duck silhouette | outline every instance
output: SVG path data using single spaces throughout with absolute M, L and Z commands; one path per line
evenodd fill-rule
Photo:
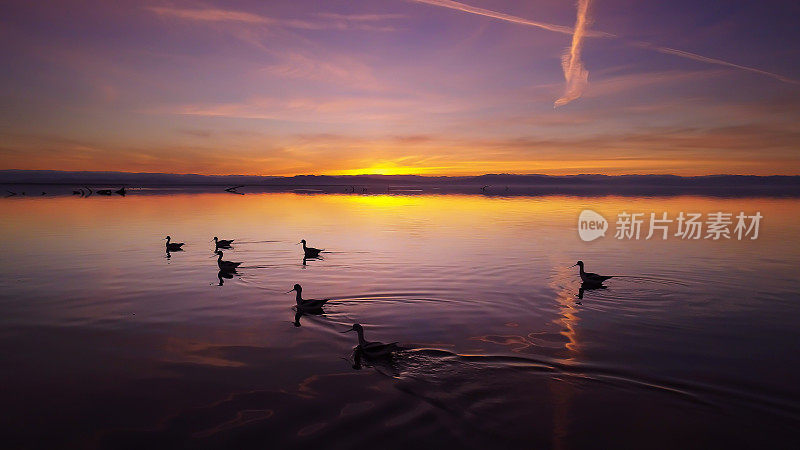
M 353 331 L 357 332 L 359 345 L 355 349 L 360 351 L 365 357 L 376 357 L 387 356 L 400 349 L 397 342 L 389 343 L 387 344 L 375 341 L 371 342 L 364 339 L 364 328 L 359 324 L 355 322 L 350 329 L 340 332 L 343 333 Z
M 308 247 L 305 239 L 300 240 L 300 244 L 302 244 L 305 257 L 308 258 L 314 258 L 319 257 L 320 253 L 325 249 L 319 249 L 311 247 Z
M 213 239 L 216 248 L 221 248 L 230 247 L 234 240 L 233 239 L 229 240 L 223 240 L 219 239 L 215 236 Z
M 295 284 L 293 288 L 285 293 L 296 292 L 296 299 L 297 307 L 298 311 L 307 312 L 311 312 L 322 311 L 322 307 L 330 300 L 328 299 L 302 299 L 302 288 L 300 284 Z
M 580 277 L 584 284 L 589 285 L 600 285 L 606 280 L 614 277 L 612 276 L 604 276 L 593 273 L 585 272 L 584 267 L 584 261 L 578 261 L 577 263 L 569 267 L 579 266 L 579 271 Z
M 217 260 L 218 266 L 221 271 L 235 271 L 238 266 L 242 264 L 241 262 L 234 262 L 226 261 L 222 260 L 223 256 L 224 256 L 222 251 L 217 250 L 215 253 L 219 256 Z
M 297 292 L 295 299 L 297 302 L 297 310 L 305 313 L 309 313 L 313 314 L 317 312 L 322 312 L 322 306 L 326 304 L 331 299 L 303 299 L 303 287 L 296 283 L 293 288 L 285 293 Z
M 182 243 L 173 243 L 171 242 L 171 238 L 170 236 L 166 236 L 165 241 L 166 239 L 166 247 L 167 251 L 178 251 L 182 250 L 182 246 L 186 244 Z

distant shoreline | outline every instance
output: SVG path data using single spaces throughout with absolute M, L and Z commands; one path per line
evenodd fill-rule
M 800 175 L 773 175 L 769 176 L 721 174 L 717 175 L 691 176 L 645 174 L 613 175 L 589 174 L 567 175 L 520 174 L 487 174 L 475 176 L 380 175 L 305 175 L 285 176 L 217 175 L 91 171 L 20 170 L 0 170 L 0 184 L 43 184 L 47 185 L 64 184 L 164 185 L 187 186 L 199 185 L 288 186 L 328 185 L 333 186 L 390 184 L 435 185 L 490 185 L 565 186 L 588 185 L 629 186 L 635 185 L 662 186 L 763 186 L 800 187 Z
M 466 194 L 490 196 L 541 196 L 562 195 L 587 197 L 610 196 L 681 196 L 685 195 L 727 197 L 800 197 L 800 176 L 764 176 L 718 175 L 687 177 L 668 175 L 577 175 L 563 176 L 494 174 L 466 177 L 457 177 L 406 175 L 360 175 L 346 176 L 300 175 L 292 177 L 266 177 L 231 175 L 223 176 L 210 175 L 106 172 L 73 172 L 0 170 L 0 194 L 13 197 L 27 191 L 27 197 L 38 195 L 79 195 L 80 190 L 118 189 L 125 185 L 128 195 L 149 195 L 223 193 L 234 187 L 232 194 L 276 193 L 281 192 L 304 194 L 386 194 L 405 195 Z

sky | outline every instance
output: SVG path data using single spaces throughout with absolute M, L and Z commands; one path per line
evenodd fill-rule
M 350 0 L 190 1 L 4 1 L 0 10 L 0 169 L 106 170 L 110 171 L 266 175 L 386 173 L 392 174 L 471 175 L 487 173 L 713 174 L 800 175 L 800 27 L 796 26 L 800 3 L 781 0 L 674 1 L 608 0 Z

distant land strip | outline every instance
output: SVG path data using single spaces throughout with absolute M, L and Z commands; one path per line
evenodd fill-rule
M 612 175 L 590 174 L 567 175 L 517 174 L 488 174 L 476 176 L 371 175 L 299 175 L 287 177 L 275 176 L 180 174 L 86 171 L 19 170 L 0 170 L 0 185 L 34 185 L 158 187 L 222 187 L 241 186 L 238 191 L 299 191 L 308 188 L 325 192 L 381 193 L 416 189 L 423 193 L 471 193 L 519 195 L 554 194 L 562 193 L 577 195 L 674 195 L 679 194 L 800 196 L 800 176 L 710 175 L 702 176 L 652 175 Z

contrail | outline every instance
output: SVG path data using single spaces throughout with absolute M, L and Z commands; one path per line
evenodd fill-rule
M 572 35 L 574 31 L 571 27 L 529 20 L 524 18 L 481 8 L 450 0 L 410 0 L 408 1 L 443 7 L 502 20 L 519 24 L 531 26 L 551 31 Z M 612 35 L 607 33 L 594 31 L 590 31 L 585 34 L 594 37 L 611 37 Z
M 590 0 L 578 0 L 578 17 L 575 29 L 565 26 L 535 21 L 516 16 L 485 9 L 450 0 L 407 0 L 413 2 L 437 6 L 479 15 L 518 24 L 530 26 L 573 36 L 572 45 L 562 59 L 567 84 L 564 95 L 556 101 L 555 106 L 560 106 L 579 97 L 582 89 L 587 85 L 588 75 L 580 60 L 581 43 L 584 37 L 591 37 L 622 38 L 614 34 L 600 31 L 587 30 L 588 23 L 587 14 Z M 651 43 L 640 41 L 630 41 L 630 45 L 688 59 L 737 69 L 770 77 L 786 83 L 800 84 L 800 81 L 774 73 L 759 69 L 672 48 L 659 46 Z
M 554 102 L 554 108 L 564 105 L 580 97 L 588 83 L 588 72 L 585 68 L 581 58 L 582 43 L 589 23 L 588 11 L 590 0 L 578 0 L 577 9 L 577 16 L 576 23 L 572 37 L 571 47 L 562 55 L 562 66 L 566 82 L 565 87 L 564 94 Z
M 631 42 L 632 45 L 642 48 L 650 49 L 661 53 L 673 55 L 697 61 L 704 62 L 711 64 L 726 66 L 767 76 L 787 83 L 796 84 L 800 84 L 800 81 L 777 74 L 759 69 L 728 62 L 721 60 L 700 55 L 672 48 L 658 46 L 645 42 Z

